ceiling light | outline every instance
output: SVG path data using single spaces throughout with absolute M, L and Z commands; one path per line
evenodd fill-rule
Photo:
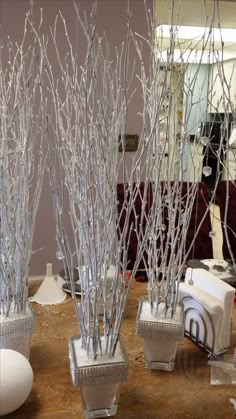
M 232 42 L 232 40 L 236 39 L 236 29 L 226 28 L 212 28 L 206 27 L 188 26 L 180 25 L 182 26 L 174 25 L 159 25 L 156 29 L 156 35 L 157 39 L 160 38 L 173 38 L 173 37 L 184 40 L 190 40 L 205 39 L 209 38 L 217 42 Z

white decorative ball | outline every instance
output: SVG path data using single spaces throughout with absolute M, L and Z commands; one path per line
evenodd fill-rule
M 33 373 L 32 368 L 28 360 L 20 353 L 10 349 L 0 349 L 0 416 L 8 414 L 16 410 L 25 402 L 31 391 L 33 382 Z

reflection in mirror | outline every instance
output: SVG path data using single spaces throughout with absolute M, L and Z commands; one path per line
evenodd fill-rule
M 207 202 L 211 204 L 218 200 L 218 194 L 222 182 L 226 182 L 224 199 L 226 203 L 221 212 L 221 220 L 225 245 L 228 249 L 227 257 L 235 263 L 232 248 L 236 248 L 236 241 L 235 226 L 229 226 L 228 214 L 232 205 L 229 194 L 229 185 L 234 188 L 234 181 L 236 177 L 236 144 L 235 117 L 236 95 L 236 32 L 235 23 L 232 16 L 236 14 L 236 3 L 228 1 L 207 1 L 201 2 L 191 1 L 174 2 L 168 0 L 168 7 L 160 0 L 155 1 L 155 58 L 157 78 L 157 99 L 159 103 L 159 125 L 160 135 L 158 139 L 159 143 L 156 147 L 165 149 L 161 164 L 156 161 L 156 171 L 154 175 L 154 182 L 161 178 L 166 181 L 203 182 L 208 190 Z M 214 207 L 210 206 L 210 211 L 214 213 Z
M 161 119 L 161 129 L 166 126 L 165 120 L 172 120 L 172 132 L 168 129 L 168 138 L 163 134 L 169 149 L 169 156 L 173 157 L 173 150 L 177 139 L 181 138 L 180 145 L 182 150 L 183 174 L 183 179 L 191 181 L 204 181 L 211 191 L 224 173 L 224 163 L 227 158 L 226 150 L 230 144 L 229 139 L 232 123 L 235 119 L 234 112 L 235 107 L 234 90 L 236 43 L 234 42 L 236 30 L 232 21 L 232 14 L 236 9 L 236 5 L 210 1 L 204 2 L 204 8 L 195 7 L 198 2 L 193 1 L 183 2 L 169 2 L 169 15 L 162 1 L 156 1 L 155 51 L 157 63 L 162 65 L 162 71 L 168 72 L 172 90 L 175 94 L 175 99 L 171 98 L 171 108 L 168 115 L 168 104 L 162 107 L 167 117 Z M 211 175 L 205 176 L 201 169 L 210 162 L 212 168 Z M 222 160 L 223 166 L 218 164 L 219 158 Z M 221 174 L 216 174 L 219 168 Z

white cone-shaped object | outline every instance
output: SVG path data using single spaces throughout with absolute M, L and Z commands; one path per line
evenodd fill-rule
M 66 293 L 59 287 L 56 280 L 52 275 L 52 264 L 47 264 L 46 275 L 42 283 L 36 293 L 30 299 L 30 301 L 32 301 L 42 305 L 49 305 L 58 304 L 64 301 L 66 297 Z

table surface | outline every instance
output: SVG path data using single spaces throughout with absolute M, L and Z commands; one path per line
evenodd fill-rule
M 236 412 L 228 399 L 236 397 L 236 385 L 210 385 L 210 367 L 207 365 L 208 361 L 207 354 L 186 337 L 179 345 L 176 358 L 175 370 L 171 372 L 144 369 L 144 358 L 142 344 L 142 339 L 136 336 L 135 325 L 139 298 L 146 294 L 147 283 L 136 282 L 131 292 L 126 314 L 122 325 L 121 336 L 129 357 L 129 379 L 122 387 L 116 419 L 155 419 L 168 418 L 185 419 L 189 418 L 200 419 L 218 419 L 235 418 Z M 34 380 L 32 392 L 23 406 L 15 412 L 5 417 L 9 419 L 29 419 L 33 418 L 62 419 L 83 418 L 82 407 L 79 388 L 72 387 L 69 367 L 68 352 L 68 337 L 78 335 L 77 322 L 71 298 L 68 296 L 64 303 L 54 306 L 41 306 L 33 304 L 37 318 L 37 329 L 32 340 L 30 360 L 34 373 Z M 233 316 L 233 329 L 232 346 L 236 346 L 236 307 L 234 307 Z

